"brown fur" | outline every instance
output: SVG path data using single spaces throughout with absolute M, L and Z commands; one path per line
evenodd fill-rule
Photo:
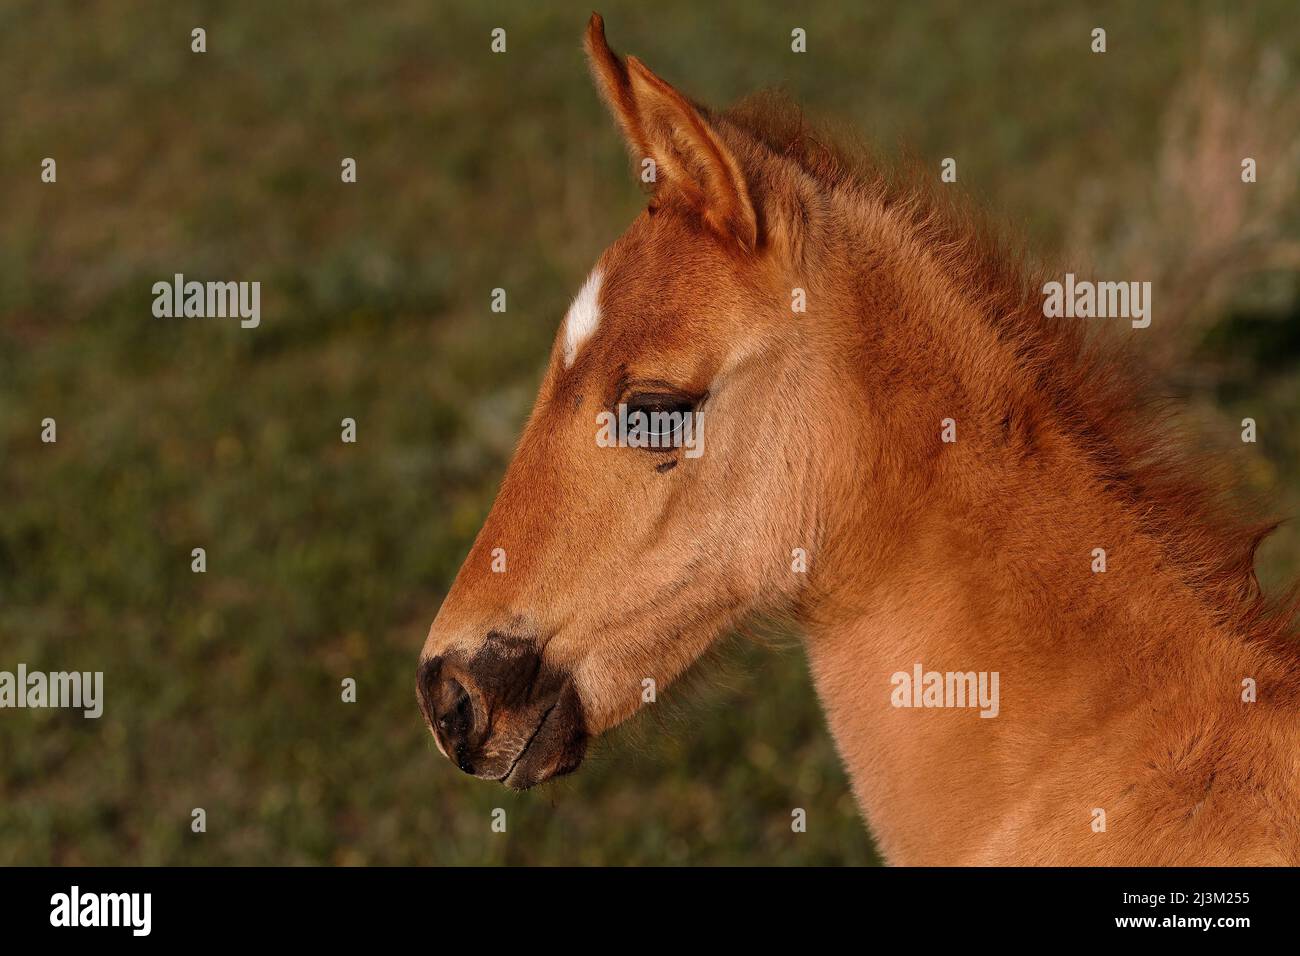
M 566 368 L 558 338 L 537 402 L 491 514 L 430 631 L 424 661 L 470 659 L 492 631 L 531 634 L 556 689 L 519 722 L 496 731 L 489 696 L 473 689 L 480 736 L 499 762 L 517 761 L 542 727 L 535 714 L 556 694 L 569 694 L 564 736 L 548 727 L 544 752 L 567 755 L 507 782 L 524 787 L 573 766 L 583 741 L 636 713 L 647 676 L 662 690 L 723 633 L 757 612 L 786 612 L 803 627 L 816 684 L 858 798 L 885 854 L 893 863 L 1300 863 L 1300 669 L 1289 609 L 1267 603 L 1253 576 L 1254 549 L 1269 528 L 1226 506 L 1223 479 L 1182 455 L 1128 362 L 1083 335 L 1084 321 L 1043 318 L 1040 274 L 943 192 L 830 146 L 787 105 L 755 100 L 722 115 L 695 106 L 636 61 L 618 59 L 594 16 L 586 38 L 596 80 L 636 158 L 653 156 L 661 173 L 646 212 L 602 255 L 601 325 Z M 594 415 L 648 382 L 700 401 L 707 424 L 702 457 L 595 445 Z M 937 671 L 999 671 L 1002 712 L 993 720 L 967 709 L 895 709 L 889 677 L 918 663 Z M 421 690 L 431 724 L 445 687 Z M 510 556 L 506 575 L 489 571 L 494 547 Z M 957 420 L 958 442 L 940 442 L 941 419 Z M 792 288 L 807 290 L 808 312 L 791 313 Z M 791 570 L 793 548 L 809 553 L 808 573 Z M 1094 547 L 1107 550 L 1108 571 L 1090 571 Z M 1241 701 L 1245 677 L 1258 682 L 1258 702 Z M 1092 831 L 1094 809 L 1106 811 L 1106 832 Z

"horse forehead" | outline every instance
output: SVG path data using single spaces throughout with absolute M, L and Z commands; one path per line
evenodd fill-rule
M 643 217 L 605 251 L 577 291 L 562 323 L 562 359 L 565 370 L 572 366 L 597 333 L 618 325 L 617 339 L 625 344 L 630 333 L 635 341 L 647 338 L 675 340 L 681 336 L 681 318 L 699 312 L 726 276 L 711 249 L 699 243 L 689 231 L 667 221 L 656 222 Z
M 657 301 L 666 291 L 663 281 L 656 281 L 653 272 L 658 264 L 652 257 L 629 254 L 627 249 L 615 246 L 605 253 L 580 286 L 567 311 L 562 326 L 562 356 L 565 369 L 573 366 L 580 352 L 600 330 L 614 322 L 621 312 L 625 318 L 619 324 L 626 330 L 628 316 L 642 317 L 664 303 Z M 617 306 L 611 310 L 611 296 Z

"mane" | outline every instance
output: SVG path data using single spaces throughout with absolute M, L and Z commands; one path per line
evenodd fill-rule
M 1156 378 L 1133 352 L 1086 330 L 1085 323 L 1049 318 L 1043 315 L 1041 290 L 1049 270 L 1030 260 L 1021 242 L 1009 237 L 955 189 L 940 187 L 932 170 L 922 170 L 917 160 L 884 163 L 865 144 L 811 125 L 797 105 L 783 93 L 763 92 L 743 100 L 721 116 L 776 156 L 793 163 L 826 190 L 841 191 L 887 208 L 909 225 L 939 263 L 971 297 L 983 319 L 1015 356 L 1036 405 L 1048 405 L 1092 466 L 1106 491 L 1120 501 L 1141 531 L 1151 536 L 1187 585 L 1202 596 L 1218 624 L 1251 641 L 1282 647 L 1293 657 L 1300 649 L 1292 639 L 1300 600 L 1300 581 L 1275 601 L 1263 595 L 1254 571 L 1257 547 L 1281 522 L 1261 517 L 1258 502 L 1235 503 L 1239 482 L 1221 455 L 1188 450 L 1196 437 L 1174 419 L 1176 405 L 1156 392 Z

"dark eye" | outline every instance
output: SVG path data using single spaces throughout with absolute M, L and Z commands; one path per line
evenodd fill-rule
M 629 446 L 661 451 L 693 445 L 697 433 L 696 400 L 673 393 L 636 393 L 625 399 L 618 410 L 623 441 Z

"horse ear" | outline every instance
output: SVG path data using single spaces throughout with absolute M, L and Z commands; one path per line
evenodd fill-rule
M 757 246 L 758 226 L 749 190 L 737 160 L 715 131 L 706 116 L 675 89 L 652 72 L 632 55 L 622 62 L 606 42 L 602 17 L 593 13 L 588 26 L 585 43 L 596 85 L 618 122 L 635 160 L 652 159 L 655 167 L 655 198 L 680 200 L 696 210 L 715 233 L 736 239 L 747 250 Z

